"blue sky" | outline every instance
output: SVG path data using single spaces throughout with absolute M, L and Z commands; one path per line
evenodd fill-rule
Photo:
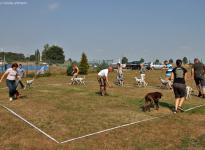
M 117 60 L 119 57 L 126 56 L 130 60 L 136 60 L 142 57 L 149 62 L 157 58 L 161 60 L 172 58 L 174 59 L 186 56 L 191 60 L 195 57 L 199 57 L 205 60 L 205 0 L 22 0 L 18 0 L 18 2 L 26 2 L 24 4 L 7 4 L 3 2 L 17 2 L 14 0 L 0 0 L 0 47 L 8 51 L 12 51 L 24 53 L 27 55 L 32 54 L 37 49 L 42 50 L 44 44 L 49 43 L 50 45 L 55 44 L 64 48 L 66 58 L 71 58 L 79 61 L 82 52 L 86 52 L 88 59 L 113 59 Z

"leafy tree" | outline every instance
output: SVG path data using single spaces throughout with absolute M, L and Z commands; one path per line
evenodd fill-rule
M 0 52 L 1 59 L 4 60 L 5 57 L 5 61 L 9 62 L 20 61 L 25 61 L 25 57 L 24 54 L 20 53 L 8 52 Z
M 123 57 L 122 60 L 122 64 L 127 64 L 128 62 L 128 58 L 127 57 Z
M 156 59 L 154 63 L 157 64 L 161 63 L 160 62 L 159 59 Z
M 49 44 L 45 44 L 44 47 L 43 51 L 42 52 L 42 61 L 47 62 L 47 59 L 46 54 L 49 48 Z
M 67 69 L 67 75 L 70 76 L 72 75 L 72 70 L 73 72 L 72 68 L 72 64 L 68 64 Z
M 171 64 L 174 62 L 172 58 L 170 58 L 169 61 L 170 65 Z
M 54 45 L 50 47 L 49 46 L 48 51 L 47 49 L 45 53 L 46 57 L 46 62 L 50 63 L 48 64 L 53 64 L 54 62 L 54 64 L 58 63 L 60 64 L 64 63 L 65 59 L 63 48 L 62 48 L 58 46 Z
M 31 61 L 35 61 L 35 55 L 30 55 L 29 60 Z
M 146 62 L 145 61 L 142 57 L 139 62 L 142 63 Z
M 97 72 L 101 71 L 100 70 L 108 68 L 109 66 L 104 60 L 103 63 L 99 64 L 97 67 Z
M 85 53 L 82 53 L 82 55 L 79 67 L 80 73 L 81 74 L 87 74 L 88 72 L 89 66 L 87 57 Z
M 40 60 L 40 53 L 38 49 L 35 51 L 35 63 L 38 64 L 39 64 Z
M 183 64 L 187 64 L 188 62 L 188 61 L 187 57 L 183 57 L 183 61 L 182 59 L 183 63 Z

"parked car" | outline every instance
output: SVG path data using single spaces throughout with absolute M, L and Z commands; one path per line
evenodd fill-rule
M 150 67 L 153 69 L 159 70 L 167 66 L 163 65 L 165 64 L 158 63 L 160 64 L 155 64 L 152 62 L 151 61 Z
M 132 62 L 128 62 L 126 65 L 126 67 L 127 69 L 138 70 L 142 67 L 140 67 L 140 62 L 138 61 L 134 61 Z

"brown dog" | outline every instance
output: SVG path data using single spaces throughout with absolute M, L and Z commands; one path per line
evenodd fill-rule
M 145 97 L 145 102 L 144 106 L 142 106 L 143 111 L 145 112 L 146 111 L 150 111 L 150 108 L 155 106 L 154 105 L 155 103 L 156 107 L 156 110 L 160 109 L 159 108 L 159 99 L 161 99 L 162 95 L 163 97 L 162 93 L 158 92 L 151 92 L 153 93 L 148 93 Z

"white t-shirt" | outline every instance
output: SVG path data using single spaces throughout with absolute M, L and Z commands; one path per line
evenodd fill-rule
M 101 77 L 107 77 L 108 75 L 108 69 L 104 69 L 102 70 L 97 74 Z
M 17 71 L 16 71 L 11 68 L 7 69 L 5 73 L 7 74 L 8 73 L 7 79 L 10 80 L 15 80 L 16 79 Z

